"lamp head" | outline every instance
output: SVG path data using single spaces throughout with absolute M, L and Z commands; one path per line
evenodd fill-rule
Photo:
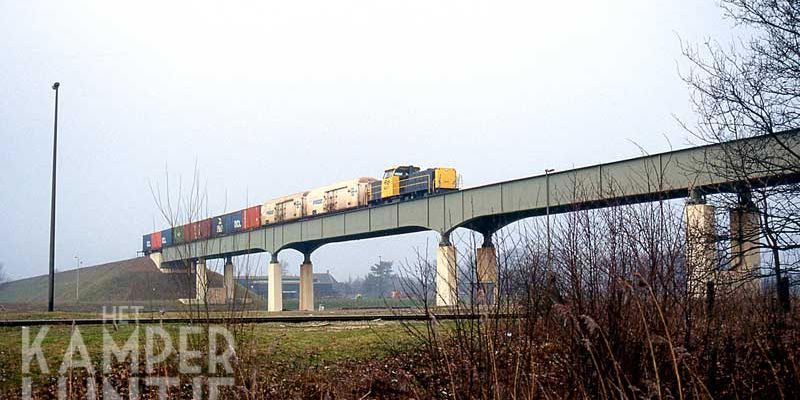
M 59 90 L 58 89 L 60 85 L 60 83 L 59 82 L 55 82 L 52 87 L 54 91 L 55 90 Z

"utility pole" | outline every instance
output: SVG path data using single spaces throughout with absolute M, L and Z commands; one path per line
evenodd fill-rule
M 57 146 L 57 128 L 58 106 L 58 90 L 61 83 L 55 82 L 52 87 L 55 92 L 54 130 L 52 173 L 51 202 L 50 240 L 49 265 L 48 298 L 48 312 L 54 311 L 54 286 L 55 264 L 55 230 L 56 208 L 56 180 Z
M 547 256 L 546 263 L 549 273 L 551 270 L 551 262 L 552 258 L 551 254 L 551 237 L 550 214 L 550 173 L 556 170 L 552 169 L 545 169 L 546 181 L 546 224 L 547 246 Z

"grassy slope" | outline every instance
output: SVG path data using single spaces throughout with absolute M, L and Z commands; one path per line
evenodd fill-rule
M 171 302 L 177 299 L 194 297 L 194 275 L 186 273 L 165 274 L 160 272 L 148 258 L 141 257 L 80 269 L 80 304 L 96 304 L 121 305 L 128 304 L 139 304 L 152 301 L 161 302 Z M 0 303 L 9 304 L 43 304 L 47 302 L 47 276 L 44 275 L 6 283 L 0 286 Z M 77 271 L 71 270 L 56 274 L 55 301 L 57 305 L 75 304 Z M 222 277 L 218 274 L 209 271 L 209 283 L 213 287 L 222 285 Z

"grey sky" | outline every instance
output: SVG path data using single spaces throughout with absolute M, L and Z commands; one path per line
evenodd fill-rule
M 141 246 L 141 234 L 163 226 L 147 184 L 164 184 L 165 168 L 174 179 L 190 180 L 196 161 L 207 188 L 211 212 L 238 209 L 270 198 L 358 176 L 379 176 L 385 167 L 407 163 L 458 168 L 466 187 L 536 174 L 547 168 L 561 169 L 639 155 L 633 140 L 653 152 L 668 150 L 667 138 L 678 148 L 688 141 L 671 114 L 692 121 L 687 92 L 676 71 L 681 60 L 679 38 L 699 43 L 711 36 L 729 41 L 730 27 L 713 0 L 483 3 L 453 2 L 280 2 L 257 5 L 203 5 L 186 2 L 0 2 L 0 186 L 0 260 L 15 279 L 47 272 L 53 92 L 51 82 L 61 81 L 57 250 L 57 267 L 71 269 L 78 253 L 88 265 L 132 257 Z M 436 242 L 436 234 L 426 233 L 325 246 L 313 254 L 317 269 L 331 269 L 339 279 L 366 273 L 370 262 L 413 256 L 413 248 Z M 301 262 L 298 253 L 285 254 L 293 265 Z

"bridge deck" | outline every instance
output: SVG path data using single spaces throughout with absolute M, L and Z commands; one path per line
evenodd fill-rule
M 797 165 L 779 165 L 786 160 L 792 160 L 800 151 L 800 129 L 777 134 L 679 150 L 507 181 L 409 201 L 351 210 L 267 226 L 252 231 L 164 248 L 162 254 L 165 263 L 198 258 L 214 258 L 258 252 L 275 252 L 285 248 L 293 248 L 307 252 L 327 243 L 429 230 L 447 233 L 458 227 L 489 231 L 522 218 L 541 215 L 549 208 L 551 213 L 561 213 L 580 208 L 597 208 L 611 204 L 644 202 L 685 197 L 691 188 L 700 189 L 709 194 L 733 190 L 736 185 L 746 181 L 759 187 L 799 181 Z M 720 163 L 731 155 L 743 151 L 759 157 L 776 159 L 778 166 L 767 171 L 754 170 L 744 174 L 726 170 Z

